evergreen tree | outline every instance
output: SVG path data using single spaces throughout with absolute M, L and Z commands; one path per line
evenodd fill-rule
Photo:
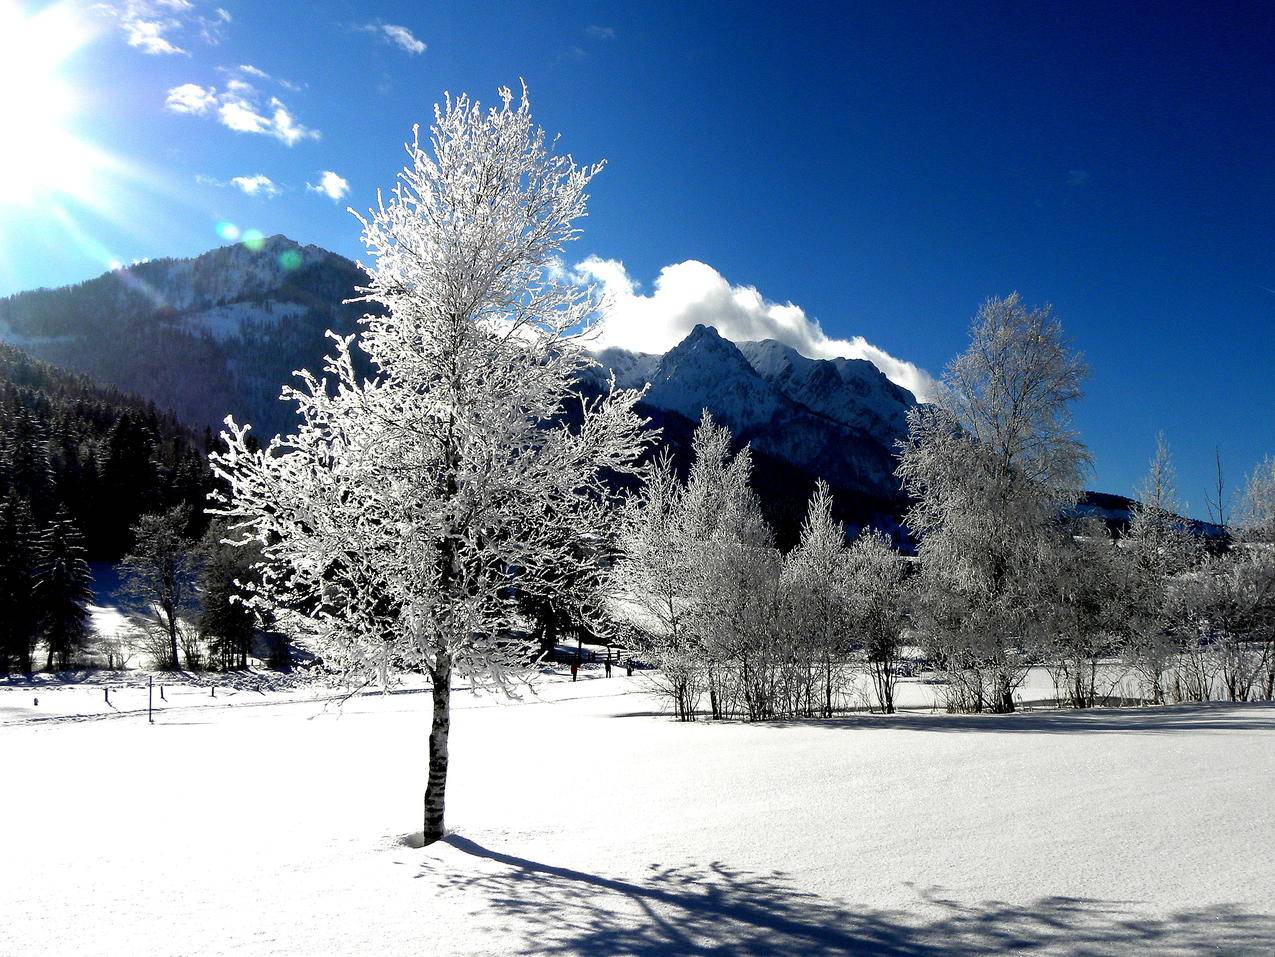
M 199 631 L 207 643 L 211 662 L 224 669 L 247 667 L 247 659 L 256 630 L 256 615 L 247 603 L 256 577 L 253 565 L 260 557 L 259 550 L 251 546 L 237 547 L 223 541 L 230 533 L 226 522 L 214 522 L 206 535 L 201 549 L 203 561 L 199 576 L 200 604 Z
M 158 503 L 158 479 L 154 453 L 154 438 L 137 413 L 124 413 L 106 437 L 99 464 L 99 482 L 103 501 L 111 503 L 111 508 L 100 515 L 102 522 L 99 531 L 103 550 L 112 558 L 120 556 L 128 546 L 131 526 L 138 513 L 152 511 Z
M 42 632 L 48 648 L 47 668 L 52 668 L 55 660 L 62 671 L 68 668 L 76 654 L 84 649 L 87 637 L 87 605 L 91 598 L 91 576 L 82 537 L 65 510 L 59 510 L 40 537 L 37 556 L 35 593 L 37 597 Z
M 35 528 L 29 506 L 15 491 L 11 490 L 0 502 L 0 674 L 9 674 L 13 669 L 28 675 L 33 669 L 32 660 L 39 624 L 34 602 Z

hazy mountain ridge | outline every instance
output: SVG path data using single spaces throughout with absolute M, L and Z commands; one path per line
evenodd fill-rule
M 366 276 L 354 262 L 312 245 L 301 245 L 281 236 L 272 236 L 256 250 L 240 245 L 218 248 L 195 258 L 149 260 L 73 286 L 20 293 L 0 301 L 0 339 L 58 366 L 154 401 L 190 426 L 218 428 L 227 413 L 250 423 L 265 437 L 292 425 L 292 409 L 277 400 L 280 391 L 298 368 L 317 368 L 328 347 L 325 331 L 355 332 L 362 305 L 346 305 Z

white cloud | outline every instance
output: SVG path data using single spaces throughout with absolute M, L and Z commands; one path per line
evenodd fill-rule
M 691 260 L 663 267 L 649 295 L 641 293 L 621 262 L 590 257 L 575 267 L 581 277 L 598 283 L 605 298 L 604 315 L 594 349 L 617 347 L 639 352 L 664 353 L 680 342 L 698 323 L 713 326 L 722 336 L 735 342 L 772 338 L 811 358 L 856 358 L 869 360 L 892 381 L 910 391 L 923 402 L 935 394 L 935 382 L 928 372 L 867 342 L 862 336 L 839 340 L 826 336 L 819 324 L 795 304 L 768 301 L 752 286 L 735 286 L 708 264 Z
M 256 174 L 251 176 L 237 176 L 231 178 L 230 183 L 246 194 L 252 196 L 261 196 L 267 198 L 272 198 L 280 193 L 280 188 L 268 177 L 263 174 Z
M 378 22 L 364 24 L 356 29 L 379 35 L 384 42 L 391 44 L 412 55 L 422 54 L 426 49 L 426 44 L 415 37 L 409 28 L 401 25 Z
M 587 26 L 584 31 L 590 38 L 598 40 L 607 40 L 614 39 L 617 35 L 614 27 L 596 24 Z
M 329 170 L 321 172 L 318 184 L 312 184 L 307 182 L 306 187 L 307 192 L 320 193 L 327 196 L 334 201 L 338 201 L 349 192 L 349 184 L 347 180 L 335 172 Z
M 225 26 L 231 21 L 230 14 L 220 7 L 207 14 L 202 13 L 191 0 L 119 0 L 119 2 L 102 2 L 93 7 L 96 11 L 116 21 L 128 45 L 151 55 L 189 55 L 188 50 L 175 39 L 176 35 L 195 33 L 208 44 L 215 45 L 221 41 Z
M 290 147 L 302 139 L 319 139 L 319 132 L 305 127 L 298 123 L 284 105 L 278 98 L 271 98 L 270 105 L 273 110 L 270 133 Z
M 265 83 L 274 83 L 283 89 L 292 92 L 299 92 L 305 88 L 305 84 L 294 82 L 282 77 L 276 77 L 264 70 L 252 64 L 241 64 L 229 66 L 217 66 L 217 71 L 227 77 L 226 85 L 228 89 L 256 89 L 252 87 L 253 80 Z
M 212 87 L 206 88 L 194 83 L 186 83 L 169 90 L 165 103 L 166 108 L 173 112 L 199 115 L 208 112 L 217 102 L 216 92 Z
M 165 106 L 173 112 L 200 115 L 214 112 L 219 123 L 234 131 L 271 136 L 290 147 L 304 139 L 319 139 L 321 134 L 300 124 L 278 97 L 272 97 L 263 105 L 258 91 L 250 84 L 239 78 L 232 78 L 227 83 L 226 89 L 219 93 L 215 87 L 203 87 L 194 83 L 183 84 L 169 90 Z
M 242 100 L 235 98 L 223 101 L 218 109 L 218 120 L 226 127 L 237 132 L 256 133 L 263 134 L 269 132 L 269 120 L 255 111 L 252 107 Z

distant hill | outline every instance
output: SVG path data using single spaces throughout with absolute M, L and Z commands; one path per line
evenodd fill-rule
M 192 427 L 219 430 L 227 413 L 252 424 L 257 435 L 271 436 L 291 425 L 292 408 L 277 401 L 280 390 L 300 367 L 316 368 L 330 345 L 324 334 L 329 328 L 346 335 L 354 331 L 362 307 L 344 304 L 366 277 L 355 263 L 315 246 L 302 246 L 282 236 L 271 236 L 255 251 L 241 244 L 216 249 L 192 259 L 161 259 L 140 263 L 73 286 L 20 293 L 0 301 L 0 338 L 38 358 L 151 401 Z
M 1137 501 L 1131 498 L 1110 493 L 1087 491 L 1075 510 L 1075 514 L 1085 518 L 1098 519 L 1116 534 L 1122 534 L 1127 530 L 1132 518 Z M 1214 540 L 1225 538 L 1227 533 L 1223 527 L 1214 523 L 1190 518 L 1182 519 L 1195 535 L 1205 539 Z

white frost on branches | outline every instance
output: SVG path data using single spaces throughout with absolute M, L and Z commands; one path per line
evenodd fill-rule
M 561 587 L 566 569 L 597 551 L 572 546 L 605 535 L 612 492 L 607 476 L 632 471 L 645 442 L 634 405 L 641 393 L 618 390 L 592 401 L 576 394 L 577 370 L 590 361 L 579 342 L 595 320 L 593 297 L 553 267 L 564 244 L 576 237 L 589 183 L 602 165 L 579 167 L 569 157 L 554 155 L 543 131 L 533 126 L 525 89 L 516 108 L 509 89 L 501 89 L 502 106 L 484 111 L 466 96 L 447 98 L 423 144 L 417 131 L 407 149 L 408 163 L 391 195 L 359 222 L 374 265 L 362 299 L 373 306 L 358 337 L 338 338 L 322 378 L 302 371 L 300 386 L 282 392 L 301 416 L 298 431 L 253 452 L 246 427 L 227 419 L 229 451 L 213 457 L 215 471 L 231 488 L 219 511 L 235 520 L 241 541 L 259 542 L 266 562 L 256 600 L 317 642 L 326 663 L 351 680 L 387 680 L 395 670 L 423 668 L 439 680 L 454 670 L 480 683 L 505 687 L 529 662 L 514 598 Z M 360 380 L 352 351 L 366 352 L 376 376 Z

